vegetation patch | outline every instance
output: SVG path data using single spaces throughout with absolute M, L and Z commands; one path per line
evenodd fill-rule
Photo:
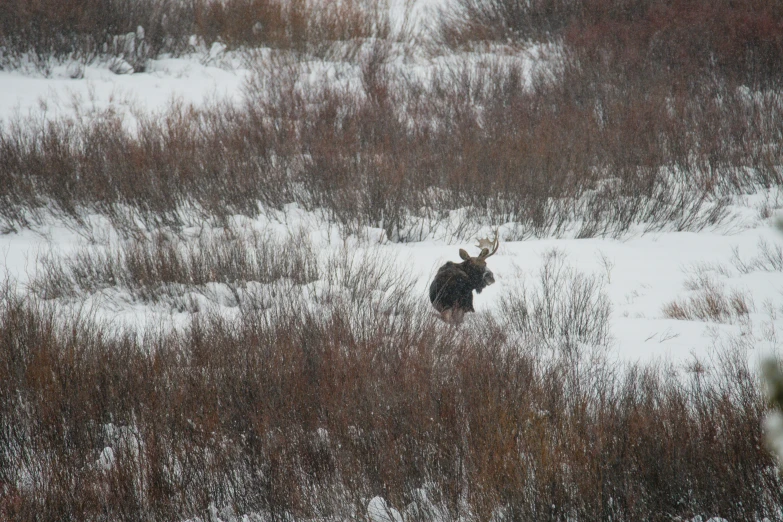
M 366 510 L 368 498 L 379 495 L 410 512 L 435 507 L 450 518 L 485 519 L 498 509 L 524 518 L 639 519 L 675 512 L 685 517 L 715 513 L 734 518 L 776 515 L 783 490 L 773 457 L 763 447 L 760 423 L 767 408 L 757 377 L 747 368 L 745 353 L 728 351 L 699 371 L 684 376 L 664 367 L 619 367 L 608 361 L 560 349 L 563 356 L 540 358 L 538 344 L 527 345 L 490 317 L 459 330 L 443 325 L 410 300 L 400 300 L 393 311 L 375 307 L 346 308 L 337 300 L 315 314 L 302 307 L 277 307 L 275 314 L 249 312 L 236 321 L 198 314 L 184 331 L 130 335 L 92 322 L 88 317 L 66 318 L 5 288 L 0 311 L 0 514 L 15 521 L 77 517 L 81 520 L 206 517 L 216 508 L 235 517 L 249 512 L 275 519 L 343 518 Z
M 94 240 L 92 218 L 107 219 L 119 236 L 61 257 L 45 257 L 27 288 L 0 287 L 0 520 L 236 519 L 246 514 L 265 520 L 360 520 L 380 496 L 413 520 L 640 520 L 721 516 L 733 520 L 779 520 L 783 486 L 775 460 L 762 445 L 761 421 L 769 406 L 747 361 L 748 340 L 716 341 L 714 360 L 680 371 L 667 365 L 619 365 L 607 359 L 610 261 L 603 259 L 606 279 L 579 271 L 554 250 L 529 285 L 508 292 L 492 315 L 478 314 L 461 329 L 442 324 L 396 260 L 367 245 L 370 234 L 381 243 L 471 239 L 477 229 L 502 227 L 506 241 L 539 236 L 609 237 L 654 230 L 699 230 L 724 222 L 733 196 L 781 186 L 783 18 L 780 2 L 712 0 L 458 0 L 437 14 L 425 35 L 392 28 L 387 5 L 370 1 L 170 0 L 0 1 L 0 68 L 50 74 L 54 64 L 68 64 L 67 74 L 79 79 L 87 66 L 103 65 L 118 74 L 143 72 L 151 60 L 220 48 L 236 52 L 250 72 L 241 100 L 192 106 L 175 101 L 159 114 L 79 107 L 62 117 L 16 116 L 0 123 L 0 233 L 36 227 L 53 217 Z M 749 294 L 724 288 L 704 266 L 685 281 L 690 294 L 663 307 L 668 318 L 742 324 L 755 307 Z M 282 236 L 235 227 L 242 216 L 275 220 L 291 206 L 325 221 L 344 246 L 324 256 L 303 232 Z M 186 326 L 119 327 L 79 307 L 97 298 L 158 306 L 190 314 Z M 782 271 L 781 248 L 764 242 L 755 258 L 733 257 L 737 272 Z

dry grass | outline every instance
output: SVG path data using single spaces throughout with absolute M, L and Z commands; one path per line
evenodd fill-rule
M 392 314 L 409 299 L 415 282 L 397 272 L 397 257 L 373 248 L 344 249 L 321 256 L 305 232 L 290 232 L 284 236 L 236 227 L 192 237 L 162 234 L 125 240 L 116 245 L 89 245 L 66 257 L 48 255 L 38 260 L 39 270 L 28 286 L 31 294 L 47 301 L 81 303 L 97 297 L 102 306 L 111 305 L 121 308 L 134 303 L 150 304 L 165 310 L 209 313 L 224 308 L 275 315 L 301 310 L 314 315 L 319 310 L 339 309 L 353 320 L 348 326 L 358 335 L 367 327 L 367 314 L 372 312 Z
M 672 302 L 664 305 L 663 312 L 665 317 L 682 320 L 697 320 L 715 322 L 733 322 L 744 319 L 754 308 L 752 300 L 748 294 L 735 290 L 728 294 L 717 288 L 711 286 L 704 289 L 699 293 L 687 299 Z
M 689 297 L 673 301 L 664 305 L 663 312 L 665 317 L 681 320 L 697 320 L 724 323 L 733 323 L 747 320 L 750 313 L 756 310 L 752 296 L 747 292 L 735 288 L 727 290 L 723 284 L 716 280 L 715 272 L 724 276 L 728 274 L 726 267 L 719 265 L 698 265 L 691 270 L 685 282 L 685 287 L 691 292 Z
M 337 48 L 347 42 L 355 42 L 373 38 L 388 39 L 393 37 L 385 2 L 373 0 L 342 0 L 334 2 L 326 2 L 322 0 L 296 0 L 285 2 L 274 0 L 229 0 L 225 1 L 204 1 L 196 3 L 194 18 L 195 32 L 207 42 L 222 41 L 233 47 L 266 47 L 292 49 L 317 56 L 334 56 L 330 53 L 341 52 Z

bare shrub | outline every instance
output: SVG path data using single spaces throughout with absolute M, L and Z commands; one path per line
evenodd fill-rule
M 85 64 L 109 56 L 114 71 L 136 72 L 145 71 L 147 61 L 163 53 L 180 54 L 193 49 L 192 34 L 207 45 L 220 41 L 232 47 L 253 46 L 280 47 L 324 55 L 330 50 L 353 40 L 390 37 L 388 12 L 383 3 L 372 0 L 342 0 L 338 2 L 309 1 L 281 2 L 277 0 L 200 0 L 189 2 L 166 0 L 91 0 L 84 2 L 68 2 L 46 0 L 33 4 L 16 1 L 4 2 L 0 9 L 0 67 L 19 67 L 29 62 L 40 71 L 49 74 L 53 61 L 74 60 Z
M 149 303 L 161 302 L 179 309 L 192 308 L 191 297 L 196 292 L 211 301 L 221 304 L 269 307 L 272 294 L 288 292 L 319 279 L 321 271 L 313 246 L 302 233 L 279 238 L 270 233 L 249 232 L 228 228 L 221 233 L 205 233 L 191 240 L 159 232 L 148 238 L 144 237 L 126 240 L 112 248 L 86 247 L 63 260 L 51 255 L 40 260 L 41 269 L 30 285 L 31 290 L 44 299 L 65 298 L 84 298 L 92 294 L 108 291 L 122 300 L 127 292 L 131 300 Z
M 780 121 L 780 105 L 772 92 L 747 90 L 774 85 L 778 77 L 771 73 L 770 50 L 783 40 L 762 29 L 770 38 L 762 44 L 745 32 L 745 22 L 767 24 L 783 16 L 770 2 L 729 6 L 722 3 L 633 1 L 623 2 L 499 2 L 459 2 L 460 9 L 441 12 L 440 41 L 457 48 L 479 41 L 514 41 L 523 45 L 528 39 L 562 43 L 562 53 L 550 66 L 555 80 L 539 86 L 528 105 L 519 105 L 523 115 L 535 114 L 536 107 L 557 107 L 557 112 L 545 113 L 534 135 L 525 135 L 525 142 L 536 143 L 532 154 L 512 138 L 512 147 L 506 148 L 500 158 L 511 158 L 504 171 L 515 171 L 515 150 L 524 150 L 528 158 L 543 152 L 537 171 L 557 179 L 556 186 L 570 185 L 570 195 L 581 195 L 572 206 L 575 214 L 586 217 L 578 236 L 622 233 L 633 224 L 643 223 L 647 230 L 668 226 L 695 230 L 719 222 L 725 217 L 726 195 L 780 184 L 780 173 L 770 155 L 781 143 L 767 124 Z M 516 116 L 516 100 L 526 100 L 519 90 L 512 96 L 494 95 L 504 113 L 486 120 L 500 122 L 505 134 L 482 149 L 491 157 L 503 147 L 505 137 L 516 137 L 521 131 L 508 120 Z M 531 202 L 517 195 L 508 199 L 524 209 L 542 209 L 542 199 Z M 481 100 L 464 92 L 461 98 L 483 107 Z M 756 56 L 748 62 L 736 58 L 738 52 Z M 482 165 L 491 165 L 492 158 L 481 157 Z M 731 37 L 715 39 L 728 30 Z M 546 211 L 533 212 L 537 216 L 551 215 Z M 561 209 L 554 215 L 569 215 Z
M 580 23 L 575 24 L 566 39 L 590 52 L 597 52 L 601 47 L 616 54 L 617 63 L 629 68 L 638 68 L 650 70 L 713 71 L 730 78 L 755 85 L 762 85 L 776 82 L 773 71 L 780 65 L 774 57 L 783 42 L 778 22 L 783 16 L 783 12 L 777 3 L 765 0 L 736 4 L 729 2 L 688 1 L 663 2 L 631 0 L 628 4 L 630 10 L 612 9 L 607 2 L 598 2 L 586 8 Z
M 453 48 L 483 41 L 514 42 L 562 40 L 585 60 L 584 65 L 598 65 L 601 61 L 610 62 L 616 69 L 645 77 L 673 71 L 714 71 L 731 78 L 756 85 L 774 83 L 783 44 L 780 22 L 783 18 L 783 11 L 778 3 L 771 0 L 756 0 L 739 4 L 727 1 L 691 1 L 625 0 L 618 2 L 603 0 L 540 0 L 533 2 L 518 2 L 510 0 L 459 0 L 456 5 L 441 9 L 436 27 L 436 40 Z
M 502 299 L 501 308 L 511 330 L 523 334 L 527 344 L 559 346 L 562 342 L 569 346 L 584 343 L 596 346 L 606 346 L 611 338 L 608 327 L 611 311 L 611 305 L 603 289 L 605 283 L 600 277 L 581 273 L 568 263 L 563 253 L 557 250 L 552 250 L 544 254 L 536 285 L 531 289 L 524 285 L 519 289 L 514 289 Z
M 380 313 L 398 317 L 409 305 L 415 282 L 395 268 L 396 257 L 377 249 L 342 249 L 319 254 L 316 245 L 302 232 L 281 236 L 268 232 L 227 228 L 216 232 L 203 231 L 198 237 L 190 238 L 161 233 L 152 236 L 126 240 L 116 245 L 84 247 L 66 258 L 50 254 L 39 260 L 39 269 L 28 287 L 37 297 L 49 300 L 83 301 L 99 294 L 104 301 L 121 307 L 134 302 L 157 304 L 179 311 L 202 311 L 215 307 L 229 307 L 273 315 L 293 313 L 317 314 L 319 310 L 338 310 L 351 320 L 349 327 L 359 335 L 366 327 L 373 334 L 369 319 Z
M 373 38 L 385 39 L 390 37 L 389 15 L 384 2 L 372 0 L 343 0 L 336 2 L 326 2 L 319 0 L 297 0 L 290 2 L 281 2 L 277 0 L 237 0 L 221 1 L 207 0 L 197 4 L 195 11 L 195 32 L 209 42 L 221 40 L 233 46 L 262 46 L 293 49 L 325 57 L 334 47 L 351 41 Z
M 523 62 L 510 57 L 446 62 L 424 80 L 406 72 L 390 41 L 377 39 L 362 43 L 351 60 L 359 82 L 324 82 L 317 67 L 292 56 L 260 54 L 242 106 L 216 104 L 198 109 L 175 103 L 160 115 L 137 114 L 132 133 L 123 117 L 109 110 L 56 121 L 16 120 L 0 131 L 1 158 L 0 213 L 8 230 L 35 222 L 37 212 L 44 207 L 79 222 L 86 211 L 106 214 L 126 233 L 163 226 L 179 228 L 204 218 L 220 225 L 235 214 L 275 213 L 291 203 L 329 216 L 347 233 L 361 233 L 368 227 L 382 229 L 390 241 L 416 241 L 434 233 L 457 235 L 466 231 L 454 224 L 456 214 L 479 227 L 509 223 L 510 239 L 571 233 L 579 237 L 619 236 L 638 224 L 645 230 L 697 230 L 722 222 L 731 195 L 781 184 L 778 158 L 783 152 L 778 128 L 783 107 L 773 92 L 755 93 L 728 81 L 699 76 L 697 70 L 625 70 L 612 61 L 592 61 L 590 53 L 564 48 L 549 73 L 530 78 Z M 696 87 L 687 83 L 688 78 L 700 78 Z
M 749 259 L 743 259 L 739 253 L 739 249 L 734 248 L 732 255 L 732 263 L 737 270 L 744 275 L 756 271 L 783 272 L 783 246 L 766 240 L 762 238 L 758 243 L 758 255 Z
M 246 314 L 234 320 L 199 314 L 185 331 L 125 334 L 82 320 L 68 319 L 5 288 L 0 307 L 0 508 L 7 519 L 74 518 L 85 519 L 181 518 L 253 515 L 281 518 L 344 517 L 365 512 L 367 499 L 379 494 L 408 514 L 421 505 L 450 518 L 484 519 L 498 512 L 522 518 L 641 519 L 668 513 L 678 516 L 774 517 L 781 500 L 781 480 L 761 442 L 760 421 L 767 406 L 745 356 L 727 353 L 693 374 L 682 375 L 661 366 L 618 368 L 601 359 L 542 359 L 507 336 L 507 328 L 491 319 L 459 331 L 440 325 L 410 299 L 393 314 L 369 307 L 362 328 L 355 330 L 356 316 L 336 301 L 315 313 L 303 308 Z M 740 477 L 716 491 L 714 476 Z
M 7 169 L 2 201 L 9 225 L 26 220 L 22 208 L 35 209 L 52 202 L 51 209 L 77 219 L 89 208 L 111 216 L 118 228 L 133 230 L 135 217 L 152 228 L 160 225 L 183 226 L 184 207 L 197 217 L 222 220 L 235 213 L 253 215 L 295 202 L 311 210 L 324 209 L 351 233 L 368 226 L 382 228 L 391 241 L 419 240 L 423 222 L 442 220 L 453 209 L 468 208 L 468 217 L 490 223 L 515 223 L 516 236 L 562 234 L 570 221 L 583 220 L 579 235 L 620 234 L 639 221 L 654 229 L 673 223 L 677 229 L 696 229 L 721 220 L 726 200 L 713 195 L 717 190 L 715 183 L 702 183 L 689 170 L 639 166 L 638 161 L 654 165 L 667 157 L 631 158 L 621 149 L 603 156 L 604 167 L 596 168 L 603 146 L 601 141 L 581 141 L 583 135 L 603 134 L 593 111 L 572 105 L 553 91 L 552 105 L 524 89 L 520 69 L 489 66 L 491 75 L 472 79 L 467 68 L 434 79 L 433 98 L 408 105 L 398 80 L 392 81 L 380 47 L 363 59 L 364 93 L 323 87 L 306 93 L 295 83 L 296 69 L 274 78 L 256 78 L 260 92 L 252 92 L 245 111 L 224 104 L 199 110 L 175 104 L 163 117 L 141 116 L 135 135 L 125 131 L 121 117 L 108 111 L 93 118 L 54 122 L 16 121 L 0 137 Z M 631 134 L 609 132 L 609 142 Z M 730 182 L 744 190 L 752 185 L 751 181 Z M 134 219 L 127 219 L 128 204 L 135 210 Z M 400 113 L 399 106 L 410 107 L 414 114 Z M 601 179 L 605 172 L 613 172 L 611 179 Z
M 437 10 L 437 23 L 435 29 L 435 38 L 438 43 L 454 48 L 460 48 L 472 43 L 488 41 L 505 43 L 512 42 L 522 43 L 531 40 L 550 40 L 555 38 L 581 15 L 587 2 L 572 2 L 560 0 L 539 0 L 532 2 L 521 2 L 513 0 L 458 0 Z
M 190 3 L 155 0 L 130 1 L 122 0 L 91 0 L 84 2 L 63 2 L 55 0 L 45 0 L 34 3 L 11 1 L 0 6 L 0 44 L 5 49 L 0 58 L 0 67 L 18 66 L 26 59 L 32 61 L 45 72 L 51 59 L 58 60 L 70 59 L 87 62 L 107 54 L 124 58 L 138 71 L 144 70 L 146 61 L 162 52 L 180 52 L 186 48 L 191 29 L 193 15 Z
M 639 222 L 649 229 L 697 230 L 724 219 L 727 195 L 777 180 L 773 163 L 757 169 L 729 169 L 716 171 L 687 164 L 705 143 L 718 143 L 712 131 L 732 125 L 750 126 L 737 120 L 704 128 L 706 138 L 677 127 L 678 114 L 665 118 L 650 109 L 645 127 L 616 107 L 603 115 L 577 101 L 569 91 L 557 87 L 543 94 L 527 90 L 520 67 L 486 63 L 488 75 L 477 76 L 467 67 L 436 75 L 429 86 L 393 77 L 384 46 L 377 46 L 361 58 L 362 92 L 320 85 L 311 90 L 298 83 L 299 70 L 294 63 L 285 74 L 257 76 L 248 88 L 248 104 L 243 109 L 222 104 L 200 109 L 175 104 L 163 115 L 140 115 L 134 134 L 125 129 L 123 119 L 113 111 L 56 122 L 21 120 L 10 123 L 0 135 L 4 166 L 0 202 L 7 228 L 28 223 L 41 206 L 78 221 L 87 210 L 111 216 L 116 227 L 132 233 L 141 221 L 149 230 L 162 225 L 180 227 L 197 218 L 223 222 L 234 214 L 254 215 L 277 210 L 294 201 L 310 211 L 325 211 L 349 233 L 361 232 L 365 226 L 382 228 L 391 241 L 419 240 L 432 223 L 447 222 L 450 211 L 465 209 L 465 218 L 487 224 L 513 223 L 513 237 L 564 234 L 571 223 L 581 222 L 577 236 L 620 235 Z M 715 155 L 717 163 L 755 162 L 752 156 L 737 155 L 736 149 L 729 155 Z M 427 88 L 432 96 L 412 102 L 405 93 Z M 623 140 L 648 141 L 649 148 L 622 147 Z M 758 134 L 758 141 L 775 142 L 771 135 Z M 677 142 L 681 148 L 671 151 L 669 142 Z
M 3 174 L 9 182 L 2 187 L 2 200 L 10 205 L 2 213 L 19 220 L 19 213 L 13 210 L 16 203 L 24 201 L 24 206 L 33 211 L 46 205 L 54 214 L 79 221 L 83 213 L 93 211 L 109 216 L 118 229 L 132 233 L 162 226 L 182 227 L 193 219 L 215 219 L 222 221 L 236 213 L 257 215 L 260 203 L 270 210 L 282 208 L 289 188 L 282 176 L 286 165 L 277 166 L 270 156 L 270 142 L 266 135 L 255 130 L 248 140 L 242 116 L 234 107 L 223 105 L 202 112 L 175 102 L 164 116 L 139 115 L 135 132 L 128 131 L 123 117 L 110 109 L 93 115 L 79 111 L 76 117 L 54 122 L 23 118 L 10 124 L 0 137 L 7 169 Z

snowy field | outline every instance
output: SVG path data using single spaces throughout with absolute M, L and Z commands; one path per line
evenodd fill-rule
M 497 282 L 474 297 L 476 313 L 467 315 L 465 328 L 506 315 L 510 297 L 530 303 L 541 295 L 546 280 L 562 290 L 577 281 L 590 287 L 592 296 L 603 301 L 584 303 L 599 313 L 607 310 L 595 348 L 618 369 L 650 366 L 673 367 L 689 378 L 728 353 L 744 355 L 754 372 L 770 354 L 780 355 L 783 327 L 783 234 L 775 225 L 783 215 L 783 191 L 773 188 L 731 197 L 719 223 L 684 232 L 670 226 L 636 224 L 618 237 L 580 238 L 581 222 L 568 223 L 555 237 L 536 237 L 520 231 L 516 222 L 499 225 L 500 248 L 488 262 Z M 61 267 L 77 267 L 81 259 L 97 259 L 131 249 L 165 231 L 147 229 L 143 241 L 120 234 L 105 215 L 87 215 L 81 224 L 50 216 L 33 225 L 0 227 L 0 278 L 22 295 L 35 297 L 68 312 L 84 314 L 113 329 L 137 332 L 162 328 L 187 328 L 196 314 L 237 318 L 248 301 L 267 299 L 294 286 L 247 281 L 231 286 L 215 279 L 199 286 L 182 285 L 161 290 L 162 298 L 140 299 L 137 292 L 119 284 L 80 288 L 66 278 L 49 287 L 47 281 Z M 131 130 L 136 119 L 163 113 L 175 104 L 199 106 L 242 103 L 258 72 L 249 56 L 216 43 L 183 57 L 151 60 L 143 73 L 117 74 L 104 63 L 92 63 L 74 73 L 74 64 L 54 64 L 48 77 L 31 70 L 0 70 L 0 121 L 4 125 L 14 122 L 86 117 L 107 112 L 118 113 Z M 337 258 L 380 260 L 409 283 L 415 300 L 428 308 L 428 288 L 438 268 L 447 261 L 459 261 L 459 248 L 477 256 L 476 241 L 492 236 L 493 229 L 476 224 L 464 227 L 465 209 L 450 211 L 448 222 L 421 228 L 421 240 L 406 242 L 391 241 L 382 229 L 363 227 L 359 234 L 349 234 L 319 212 L 306 211 L 293 204 L 255 217 L 235 215 L 219 226 L 186 215 L 186 225 L 169 239 L 182 252 L 196 252 L 200 246 L 224 235 L 251 241 L 266 238 L 279 247 L 288 241 L 309 248 L 324 265 Z M 417 520 L 414 510 L 431 505 L 433 520 L 445 520 L 423 486 L 414 493 L 422 497 L 408 506 L 392 506 L 381 496 L 367 497 L 365 517 L 373 522 Z M 432 56 L 414 51 L 400 54 L 392 70 L 423 78 L 451 62 L 478 63 L 481 52 Z M 348 90 L 362 83 L 356 63 L 315 61 L 301 64 L 304 83 L 339 82 Z M 544 56 L 557 56 L 536 46 L 522 50 L 502 48 L 501 59 L 521 64 L 530 77 L 549 66 Z M 296 286 L 303 297 L 317 301 L 332 281 L 318 280 Z M 210 520 L 266 520 L 260 515 L 238 516 L 210 502 Z M 117 469 L 111 443 L 96 456 L 95 469 Z M 328 445 L 330 434 L 319 427 L 312 439 Z M 471 242 L 450 231 L 470 229 Z M 101 428 L 120 441 L 111 422 Z M 414 20 L 426 18 L 427 11 L 415 11 Z M 715 477 L 716 482 L 735 480 L 732 476 Z
M 531 238 L 523 241 L 502 241 L 499 252 L 489 263 L 498 281 L 475 298 L 477 313 L 468 320 L 480 321 L 483 314 L 492 314 L 501 296 L 529 285 L 554 249 L 573 269 L 599 277 L 611 304 L 611 354 L 620 361 L 639 362 L 670 361 L 685 367 L 710 358 L 711 348 L 730 339 L 742 341 L 754 366 L 763 355 L 779 348 L 775 332 L 783 327 L 781 253 L 782 239 L 772 226 L 776 210 L 783 204 L 783 196 L 776 189 L 734 199 L 727 217 L 721 224 L 699 232 L 632 232 L 616 239 Z M 50 78 L 0 70 L 0 116 L 7 120 L 17 115 L 53 117 L 72 115 L 75 107 L 124 111 L 162 111 L 174 100 L 196 105 L 219 100 L 239 100 L 244 83 L 250 74 L 238 57 L 227 54 L 219 47 L 187 58 L 153 60 L 147 72 L 120 76 L 101 66 L 87 66 L 82 79 L 69 79 L 66 64 L 54 69 Z M 23 283 L 31 279 L 43 254 L 67 255 L 95 242 L 73 228 L 54 222 L 33 229 L 23 229 L 0 236 L 0 271 L 9 279 Z M 426 289 L 437 268 L 447 260 L 457 261 L 459 247 L 478 253 L 472 244 L 452 244 L 434 238 L 414 243 L 397 244 L 384 241 L 379 231 L 368 231 L 368 237 L 376 239 L 358 247 L 374 246 L 394 257 L 401 270 L 415 277 L 422 299 L 426 299 Z M 685 302 L 704 289 L 693 281 L 703 281 L 726 296 L 743 295 L 749 312 L 717 321 L 698 319 L 674 319 L 664 312 L 666 305 Z M 236 219 L 246 229 L 306 230 L 323 251 L 342 249 L 343 243 L 327 223 L 294 208 L 276 221 Z M 111 311 L 102 310 L 100 300 L 90 303 L 98 314 L 109 320 L 133 324 L 143 316 L 165 314 L 161 309 L 150 311 L 139 305 L 111 306 Z M 96 216 L 94 221 L 99 237 L 112 238 L 110 227 Z M 511 227 L 500 227 L 501 238 Z

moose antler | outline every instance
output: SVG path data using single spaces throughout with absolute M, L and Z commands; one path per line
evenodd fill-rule
M 491 241 L 489 237 L 479 239 L 477 247 L 481 249 L 481 252 L 478 257 L 482 259 L 485 259 L 495 254 L 499 247 L 499 229 L 495 230 L 494 237 Z

